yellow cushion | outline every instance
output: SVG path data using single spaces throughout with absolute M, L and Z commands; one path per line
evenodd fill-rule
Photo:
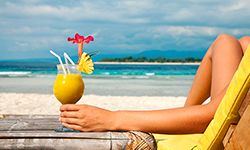
M 189 150 L 195 147 L 197 144 L 202 135 L 203 134 L 180 134 L 176 135 L 166 134 L 153 134 L 156 140 L 157 144 L 157 150 Z
M 154 134 L 157 141 L 157 146 L 158 150 L 176 150 L 180 149 L 185 150 L 189 149 L 212 150 L 218 150 L 223 149 L 222 141 L 224 137 L 226 132 L 228 129 L 230 124 L 238 121 L 239 117 L 238 110 L 250 86 L 250 45 L 249 45 L 244 55 L 238 68 L 233 77 L 225 95 L 222 100 L 216 112 L 213 120 L 212 120 L 203 134 L 197 134 L 175 135 L 166 135 Z

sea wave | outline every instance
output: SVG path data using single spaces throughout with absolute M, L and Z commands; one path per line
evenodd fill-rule
M 5 72 L 0 72 L 0 77 L 27 77 L 32 76 L 32 72 L 26 71 L 3 71 Z
M 43 78 L 55 78 L 56 74 L 33 74 L 32 77 Z
M 146 76 L 140 76 L 136 75 L 138 76 L 118 76 L 119 78 L 126 79 L 148 79 L 150 77 Z
M 153 72 L 146 72 L 145 75 L 148 76 L 154 76 L 156 74 Z
M 198 66 L 192 65 L 136 65 L 138 64 L 131 65 L 121 64 L 123 65 L 101 64 L 96 64 L 95 69 L 92 75 L 86 75 L 82 73 L 83 76 L 89 78 L 145 78 L 162 78 L 167 77 L 189 75 L 193 76 L 198 68 Z M 49 78 L 53 77 L 53 78 L 57 75 L 57 71 L 54 64 L 48 64 L 40 63 L 42 64 L 12 63 L 0 63 L 0 77 L 5 78 L 9 77 L 10 78 L 20 77 L 29 78 L 44 78 L 49 77 Z
M 101 75 L 110 75 L 110 72 L 102 72 Z

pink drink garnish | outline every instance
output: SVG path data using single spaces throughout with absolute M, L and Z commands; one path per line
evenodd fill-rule
M 76 43 L 78 44 L 78 53 L 79 59 L 80 59 L 83 52 L 83 47 L 84 43 L 88 44 L 90 41 L 94 41 L 94 38 L 91 36 L 87 36 L 85 39 L 84 36 L 82 36 L 77 33 L 76 33 L 74 38 L 73 38 L 68 37 L 68 39 L 69 43 L 71 40 L 73 44 Z

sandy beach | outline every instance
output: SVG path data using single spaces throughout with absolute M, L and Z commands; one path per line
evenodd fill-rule
M 186 97 L 180 97 L 166 96 L 168 97 L 160 96 L 109 96 L 89 95 L 85 95 L 77 104 L 87 104 L 111 110 L 146 110 L 163 109 L 168 108 L 179 107 L 183 106 Z M 17 93 L 0 93 L 0 114 L 50 114 L 59 115 L 59 108 L 61 104 L 57 101 L 53 94 L 39 94 Z
M 193 74 L 197 67 L 198 66 L 176 65 L 178 66 L 170 65 L 105 65 L 96 65 L 96 74 L 89 76 L 83 74 L 83 79 L 85 86 L 84 95 L 78 103 L 84 104 L 83 103 L 100 107 L 112 110 L 148 110 L 163 109 L 182 106 L 184 105 L 185 98 L 190 88 L 193 78 Z M 0 114 L 59 114 L 59 108 L 61 104 L 57 101 L 53 94 L 53 85 L 56 78 L 56 70 L 49 65 L 39 64 L 28 66 L 25 67 L 29 69 L 24 70 L 19 64 L 8 64 L 2 65 L 5 69 L 0 76 Z M 164 72 L 167 74 L 160 74 Z
M 83 78 L 85 85 L 85 92 L 84 90 L 85 95 L 89 95 L 112 96 L 160 96 L 186 96 L 190 87 L 192 82 L 193 76 L 168 76 L 161 78 L 144 78 L 146 77 L 138 78 L 125 78 L 126 76 L 123 78 L 102 78 L 98 77 L 88 78 Z M 4 78 L 0 78 L 0 93 L 28 93 L 49 94 L 53 94 L 53 85 L 56 75 L 49 77 L 26 77 Z

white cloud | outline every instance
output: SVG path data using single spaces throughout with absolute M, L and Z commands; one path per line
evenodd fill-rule
M 27 48 L 28 47 L 28 43 L 26 42 L 16 42 L 16 45 L 19 47 L 23 47 Z
M 213 37 L 223 33 L 231 34 L 236 36 L 239 35 L 250 34 L 250 29 L 248 28 L 240 28 L 242 29 L 236 28 L 227 28 L 219 27 L 201 26 L 161 26 L 157 27 L 153 30 L 154 34 L 162 34 L 174 36 L 182 36 L 189 37 L 193 36 L 198 37 Z
M 7 2 L 0 13 L 10 15 L 16 15 L 20 17 L 32 17 L 34 20 L 34 17 L 48 18 L 55 18 L 74 21 L 79 20 L 83 21 L 84 20 L 91 20 L 108 21 L 122 23 L 144 23 L 148 21 L 147 19 L 142 16 L 136 16 L 139 14 L 144 12 L 144 10 L 146 14 L 148 12 L 144 9 L 149 9 L 151 5 L 150 0 L 141 2 L 127 1 L 111 1 L 111 3 L 103 1 L 99 1 L 96 3 L 89 1 L 83 1 L 73 6 L 61 5 L 40 4 L 34 3 L 29 4 L 25 3 L 24 4 Z M 13 10 L 15 11 L 8 11 Z
M 7 31 L 5 30 L 2 31 L 2 33 L 7 32 L 7 34 L 29 34 L 33 32 L 33 29 L 31 27 L 25 26 L 23 27 L 17 28 L 13 28 Z
M 227 3 L 223 6 L 221 6 L 220 9 L 219 7 L 220 11 L 224 12 L 229 13 L 237 11 L 248 10 L 250 6 L 250 4 L 248 0 L 236 0 L 238 1 L 234 1 L 231 3 Z
M 218 28 L 212 27 L 208 27 L 190 26 L 159 26 L 154 29 L 155 34 L 164 34 L 174 36 L 207 36 L 213 36 L 218 35 L 218 34 L 220 30 Z
M 85 35 L 94 34 L 95 40 L 94 44 L 90 44 L 85 48 L 92 49 L 101 49 L 104 51 L 115 52 L 113 51 L 124 52 L 130 51 L 133 52 L 149 49 L 156 49 L 165 50 L 174 49 L 178 50 L 187 49 L 203 49 L 209 46 L 216 36 L 221 33 L 227 33 L 239 37 L 243 35 L 250 34 L 250 21 L 248 21 L 250 10 L 250 3 L 246 0 L 241 0 L 237 1 L 231 0 L 205 0 L 201 1 L 191 0 L 181 0 L 177 1 L 163 0 L 111 0 L 107 1 L 99 0 L 89 0 L 79 1 L 73 0 L 63 1 L 57 0 L 53 1 L 49 0 L 14 0 L 10 1 L 0 1 L 0 30 L 1 34 L 0 39 L 1 48 L 7 52 L 11 50 L 14 51 L 27 51 L 31 53 L 37 51 L 42 51 L 49 48 L 59 49 L 73 47 L 66 40 L 68 36 L 73 36 L 76 31 Z

